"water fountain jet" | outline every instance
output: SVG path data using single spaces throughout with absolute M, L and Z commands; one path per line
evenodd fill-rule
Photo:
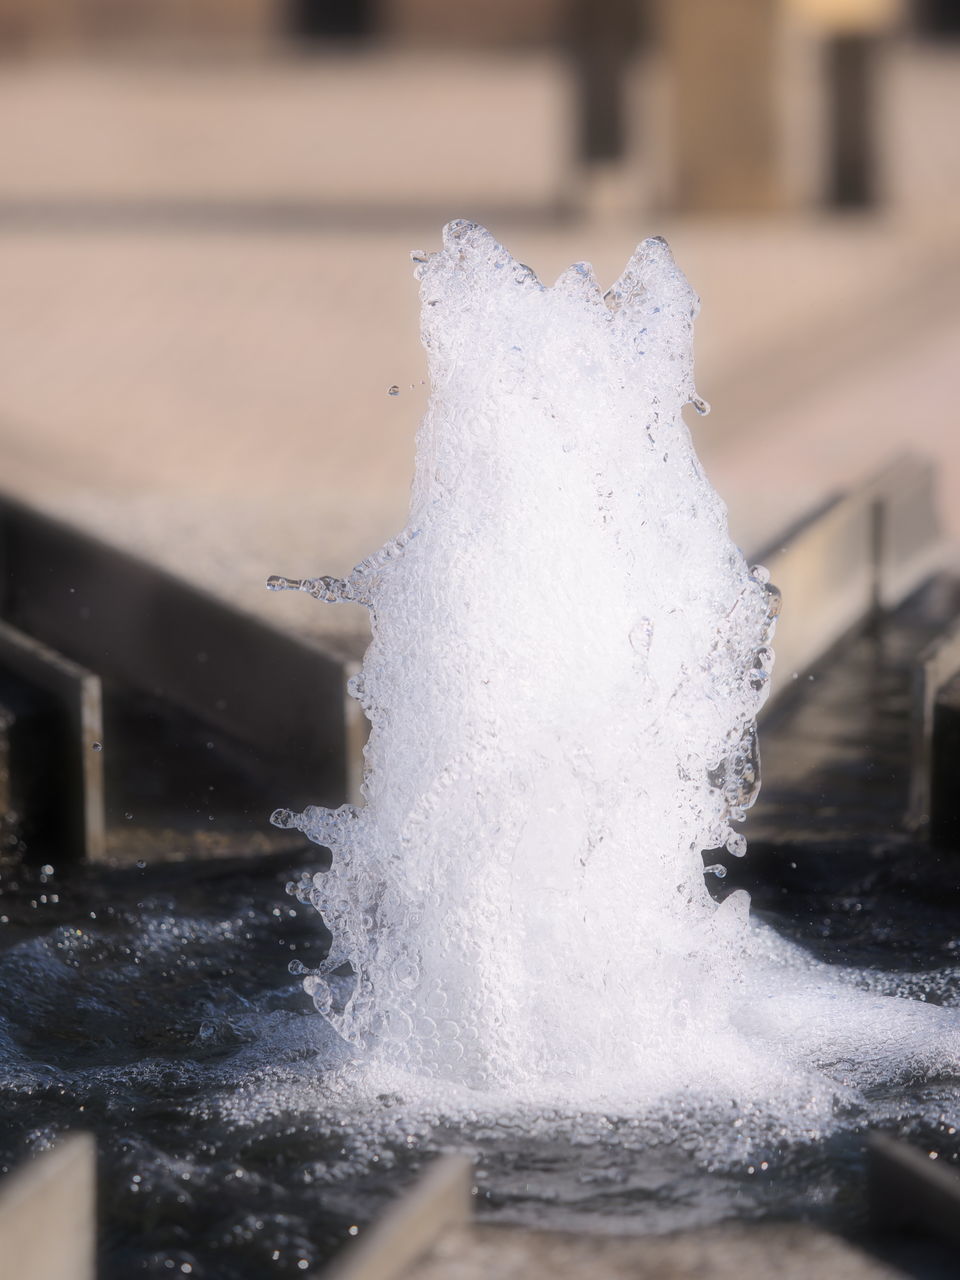
M 740 856 L 746 844 L 738 828 L 760 785 L 754 720 L 767 692 L 778 596 L 763 570 L 750 569 L 728 535 L 724 507 L 702 471 L 680 412 L 687 403 L 705 410 L 692 381 L 692 330 L 698 302 L 662 239 L 645 240 L 605 296 L 585 264 L 574 265 L 549 289 L 477 225 L 448 225 L 440 252 L 415 255 L 433 395 L 420 430 L 409 523 L 403 533 L 343 578 L 270 579 L 270 587 L 301 589 L 326 602 L 359 601 L 371 610 L 372 642 L 352 690 L 371 721 L 362 808 L 278 810 L 273 819 L 332 849 L 333 867 L 293 888 L 324 915 L 335 939 L 327 963 L 304 980 L 318 1008 L 375 1067 L 516 1099 L 619 1111 L 681 1098 L 747 1100 L 809 1132 L 882 1071 L 960 1061 L 960 1038 L 953 1015 L 858 991 L 863 976 L 824 967 L 748 919 L 748 895 L 737 891 L 718 906 L 706 884 L 703 852 L 723 846 Z

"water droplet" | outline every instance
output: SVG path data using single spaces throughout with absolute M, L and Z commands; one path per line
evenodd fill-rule
M 724 864 L 716 863 L 707 865 L 703 868 L 705 873 L 712 873 L 720 879 L 726 878 L 727 870 Z
M 102 751 L 103 747 L 102 743 L 98 741 L 94 741 L 91 745 L 94 752 L 98 752 Z
M 770 582 L 770 571 L 763 565 L 758 564 L 751 567 L 750 572 L 750 576 L 755 580 L 765 585 Z
M 692 398 L 690 402 L 699 416 L 707 416 L 711 411 L 711 405 L 703 398 L 695 394 Z
M 726 848 L 733 856 L 742 857 L 745 855 L 747 848 L 747 842 L 745 836 L 739 832 L 731 832 L 728 837 L 726 843 Z
M 397 396 L 400 392 L 400 387 L 396 384 L 392 384 L 388 389 L 388 395 L 393 396 Z
M 755 662 L 758 667 L 765 671 L 771 671 L 774 665 L 775 658 L 774 651 L 768 646 L 763 646 L 757 650 L 755 657 Z

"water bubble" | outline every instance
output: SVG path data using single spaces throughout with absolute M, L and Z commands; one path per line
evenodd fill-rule
M 773 649 L 768 646 L 761 646 L 757 651 L 755 655 L 755 662 L 758 667 L 767 672 L 771 671 L 774 665 L 775 657 Z
M 402 958 L 395 963 L 393 970 L 393 976 L 395 981 L 402 986 L 411 987 L 415 985 L 419 978 L 420 972 L 418 965 L 408 958 Z
M 387 1014 L 385 1020 L 385 1032 L 392 1040 L 403 1041 L 409 1039 L 413 1032 L 413 1023 L 408 1014 L 396 1008 Z
M 760 564 L 756 564 L 750 568 L 750 576 L 756 581 L 765 585 L 769 583 L 771 575 L 768 568 Z
M 295 829 L 298 825 L 298 815 L 289 809 L 285 808 L 277 808 L 270 816 L 269 822 L 276 827 L 283 829 Z

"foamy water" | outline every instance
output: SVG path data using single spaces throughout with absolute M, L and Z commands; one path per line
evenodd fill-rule
M 692 375 L 692 330 L 698 302 L 662 240 L 645 240 L 606 295 L 582 263 L 547 288 L 480 227 L 454 222 L 437 253 L 415 255 L 433 394 L 419 434 L 410 520 L 404 532 L 345 579 L 270 580 L 329 601 L 358 600 L 370 609 L 373 640 L 353 689 L 371 722 L 362 807 L 275 814 L 333 852 L 332 868 L 295 887 L 317 907 L 335 937 L 329 960 L 304 978 L 319 1010 L 357 1050 L 370 1083 L 401 1079 L 409 1092 L 463 1106 L 479 1096 L 624 1113 L 682 1100 L 687 1109 L 732 1099 L 806 1133 L 883 1080 L 941 1075 L 960 1070 L 960 1023 L 955 1012 L 896 997 L 879 977 L 826 968 L 750 921 L 748 895 L 736 892 L 718 906 L 707 888 L 704 851 L 746 852 L 740 825 L 760 783 L 754 720 L 767 691 L 778 595 L 729 540 L 724 506 L 702 472 L 680 412 L 688 402 L 703 411 Z

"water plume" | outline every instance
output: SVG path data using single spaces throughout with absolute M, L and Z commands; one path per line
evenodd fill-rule
M 779 595 L 762 569 L 750 569 L 727 532 L 725 507 L 703 474 L 681 413 L 687 403 L 706 411 L 693 382 L 692 334 L 698 301 L 662 239 L 645 240 L 606 295 L 585 263 L 573 266 L 548 288 L 476 224 L 448 225 L 439 252 L 415 255 L 432 392 L 420 433 L 409 521 L 405 531 L 343 578 L 270 579 L 272 589 L 300 589 L 324 602 L 357 601 L 369 607 L 373 640 L 351 690 L 370 720 L 362 806 L 277 812 L 273 819 L 332 849 L 332 868 L 291 887 L 320 910 L 335 939 L 325 966 L 304 976 L 317 1007 L 371 1063 L 489 1093 L 622 1107 L 688 1092 L 758 1099 L 787 1090 L 805 1106 L 826 1107 L 857 1073 L 811 1085 L 825 1043 L 836 1062 L 851 1008 L 862 1035 L 886 999 L 862 996 L 841 974 L 813 975 L 813 963 L 749 921 L 748 895 L 737 891 L 718 906 L 706 885 L 704 851 L 745 852 L 740 825 L 760 786 L 755 718 L 767 692 Z M 888 1036 L 905 1035 L 915 1056 L 925 1033 L 910 1013 Z

